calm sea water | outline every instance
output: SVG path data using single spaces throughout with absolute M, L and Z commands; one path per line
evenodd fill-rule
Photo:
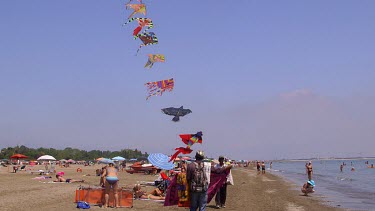
M 319 194 L 323 196 L 327 199 L 329 205 L 336 207 L 340 207 L 355 210 L 375 210 L 375 168 L 368 168 L 364 161 L 369 161 L 369 164 L 375 164 L 375 159 L 369 160 L 313 160 L 313 179 L 316 185 L 314 194 Z M 286 162 L 273 162 L 273 166 L 271 170 L 274 174 L 280 175 L 290 181 L 301 186 L 302 188 L 302 184 L 307 181 L 307 176 L 305 168 L 305 161 L 290 161 Z M 343 172 L 340 172 L 340 166 L 344 161 L 347 165 L 343 167 Z M 353 166 L 356 171 L 350 171 Z

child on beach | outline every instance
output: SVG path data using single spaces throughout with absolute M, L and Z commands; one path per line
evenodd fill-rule
M 308 193 L 312 193 L 316 191 L 314 190 L 315 184 L 315 182 L 313 180 L 309 180 L 309 181 L 305 183 L 301 189 L 302 193 L 304 193 L 305 196 L 308 196 Z

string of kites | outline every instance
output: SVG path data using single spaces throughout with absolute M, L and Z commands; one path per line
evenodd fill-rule
M 146 17 L 146 5 L 140 0 L 135 4 L 131 2 L 134 0 L 130 0 L 126 5 L 126 10 L 134 10 L 129 16 L 127 21 L 123 24 L 123 26 L 127 25 L 136 21 L 138 25 L 133 32 L 133 37 L 135 40 L 139 39 L 142 43 L 137 50 L 137 55 L 142 47 L 158 44 L 158 39 L 155 33 L 148 31 L 154 27 L 152 19 L 144 17 L 132 17 L 138 14 L 142 14 Z M 171 157 L 169 161 L 174 161 L 180 153 L 185 154 L 190 154 L 192 151 L 191 146 L 196 143 L 202 143 L 202 139 L 203 133 L 200 131 L 195 134 L 181 134 L 180 137 L 182 141 L 187 147 L 180 147 L 175 149 L 176 151 Z M 153 96 L 162 95 L 166 91 L 172 92 L 174 85 L 174 78 L 162 80 L 160 81 L 148 82 L 144 85 L 147 87 L 148 93 L 146 100 Z M 172 107 L 161 109 L 163 113 L 175 117 L 171 120 L 175 122 L 180 121 L 179 117 L 184 116 L 192 112 L 190 109 L 184 109 L 182 105 L 180 108 L 176 108 Z M 152 68 L 155 62 L 165 62 L 165 56 L 162 54 L 148 54 L 148 60 L 143 68 Z M 145 29 L 142 31 L 143 27 Z

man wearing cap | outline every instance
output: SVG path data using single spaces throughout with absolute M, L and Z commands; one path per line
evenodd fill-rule
M 232 179 L 231 172 L 230 172 L 227 177 L 227 180 L 218 191 L 215 198 L 216 206 L 217 210 L 218 209 L 222 207 L 223 208 L 227 207 L 225 206 L 227 191 L 227 185 L 229 182 L 233 182 L 234 181 L 229 181 Z M 229 164 L 228 166 L 225 162 L 224 164 L 224 156 L 219 156 L 219 164 L 216 164 L 214 167 L 214 171 L 219 174 L 223 173 L 227 170 L 232 168 L 233 167 Z
M 195 211 L 199 208 L 200 211 L 204 211 L 206 210 L 207 200 L 207 195 L 208 185 L 207 176 L 204 170 L 205 163 L 203 162 L 204 156 L 204 152 L 202 151 L 197 151 L 196 155 L 195 156 L 196 161 L 191 163 L 187 166 L 187 175 L 186 175 L 190 190 L 190 211 Z M 199 176 L 199 182 L 196 181 Z

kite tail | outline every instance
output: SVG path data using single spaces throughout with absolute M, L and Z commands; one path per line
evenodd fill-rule
M 186 148 L 182 147 L 177 148 L 175 149 L 176 151 L 171 157 L 169 161 L 169 162 L 175 160 L 180 153 L 185 154 L 189 154 L 193 151 L 189 148 L 187 146 Z
M 145 68 L 152 68 L 153 64 L 149 59 L 148 61 L 144 67 Z
M 137 36 L 140 31 L 141 31 L 142 28 L 143 27 L 139 26 L 135 28 L 133 32 L 133 36 L 135 37 L 135 40 Z
M 143 46 L 145 45 L 141 44 L 138 49 L 136 55 L 137 55 L 139 51 L 142 47 Z

